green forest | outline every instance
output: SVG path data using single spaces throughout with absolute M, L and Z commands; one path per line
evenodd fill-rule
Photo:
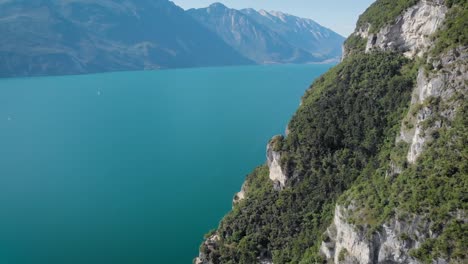
M 315 82 L 304 96 L 302 105 L 292 119 L 289 127 L 290 133 L 286 139 L 278 145 L 282 154 L 282 163 L 287 172 L 294 172 L 294 176 L 285 190 L 279 192 L 274 190 L 268 176 L 268 168 L 264 166 L 257 168 L 247 179 L 247 199 L 236 205 L 231 213 L 224 218 L 217 232 L 221 235 L 221 242 L 218 250 L 209 253 L 218 263 L 255 263 L 257 257 L 271 251 L 273 263 L 314 263 L 321 260 L 317 253 L 322 234 L 331 221 L 335 203 L 340 195 L 352 185 L 355 181 L 376 158 L 385 145 L 385 138 L 395 138 L 399 121 L 406 112 L 416 72 L 412 62 L 395 53 L 376 53 L 354 55 L 334 68 Z
M 433 96 L 421 105 L 410 106 L 411 96 L 419 69 L 425 69 L 427 76 L 437 72 L 431 62 L 443 53 L 468 44 L 468 2 L 461 0 L 446 0 L 447 16 L 442 28 L 431 37 L 435 44 L 423 58 L 410 60 L 395 52 L 373 51 L 367 55 L 364 51 L 367 40 L 353 34 L 345 43 L 348 57 L 313 83 L 302 98 L 302 103 L 290 122 L 288 137 L 275 137 L 274 150 L 281 153 L 281 166 L 288 178 L 287 184 L 282 191 L 274 190 L 266 164 L 257 168 L 245 179 L 246 199 L 234 205 L 233 210 L 225 216 L 216 232 L 220 238 L 214 248 L 201 247 L 201 252 L 215 263 L 257 263 L 259 259 L 270 259 L 275 263 L 321 263 L 326 260 L 318 253 L 321 242 L 327 239 L 324 234 L 331 221 L 337 203 L 346 207 L 352 204 L 356 208 L 347 220 L 365 231 L 369 238 L 381 230 L 383 224 L 392 217 L 404 222 L 417 216 L 428 225 L 433 238 L 425 239 L 423 244 L 409 252 L 410 256 L 424 263 L 430 263 L 440 257 L 462 263 L 467 262 L 468 224 L 456 215 L 468 209 L 468 103 L 463 93 L 454 93 L 447 103 Z M 430 107 L 431 111 L 438 113 L 456 105 L 456 115 L 452 120 L 437 113 L 423 123 L 424 133 L 430 133 L 430 140 L 415 164 L 408 164 L 406 157 L 410 144 L 396 140 L 402 127 L 412 129 L 413 124 L 404 118 L 409 115 L 415 116 L 422 107 Z M 371 23 L 370 33 L 376 32 L 418 1 L 414 0 L 378 0 L 358 19 L 357 28 Z M 419 238 L 404 234 L 398 239 L 410 242 Z M 440 129 L 429 130 L 436 122 L 440 123 Z M 338 258 L 344 259 L 347 251 L 341 251 Z M 400 173 L 392 173 L 392 167 L 400 168 Z

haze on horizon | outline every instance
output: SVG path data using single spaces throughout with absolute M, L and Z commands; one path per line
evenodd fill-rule
M 229 7 L 237 9 L 248 8 L 261 9 L 279 11 L 301 17 L 312 19 L 318 23 L 335 31 L 345 37 L 349 36 L 354 30 L 356 22 L 358 18 L 374 0 L 356 0 L 352 1 L 338 0 L 330 0 L 326 1 L 318 0 L 290 0 L 286 1 L 282 0 L 170 0 L 185 9 L 206 7 L 215 2 L 220 2 Z

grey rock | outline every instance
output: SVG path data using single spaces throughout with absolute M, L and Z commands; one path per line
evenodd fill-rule
M 267 148 L 267 162 L 269 169 L 269 176 L 270 180 L 274 183 L 274 187 L 276 190 L 280 190 L 284 188 L 288 179 L 288 177 L 285 172 L 281 166 L 281 155 L 280 151 L 274 151 L 274 142 L 277 140 L 282 140 L 282 136 L 276 136 L 268 143 Z
M 440 1 L 421 0 L 418 4 L 410 8 L 402 15 L 397 18 L 394 23 L 383 28 L 376 34 L 367 34 L 368 43 L 367 41 L 366 51 L 368 52 L 374 49 L 399 51 L 408 57 L 421 56 L 425 53 L 432 43 L 430 37 L 443 23 L 448 8 Z
M 424 147 L 431 138 L 431 132 L 435 131 L 443 125 L 440 121 L 435 122 L 433 126 L 424 130 L 422 123 L 438 114 L 449 120 L 453 119 L 455 115 L 455 110 L 458 105 L 457 100 L 452 100 L 453 96 L 458 93 L 459 94 L 468 95 L 468 89 L 466 85 L 468 81 L 468 75 L 466 63 L 468 56 L 468 47 L 461 47 L 441 55 L 438 61 L 439 70 L 433 73 L 426 73 L 424 69 L 419 70 L 416 87 L 413 92 L 411 104 L 415 106 L 425 104 L 417 114 L 417 118 L 413 122 L 414 130 L 409 133 L 405 132 L 402 125 L 401 135 L 406 134 L 406 136 L 400 138 L 411 144 L 407 157 L 408 162 L 414 163 L 423 151 Z M 432 110 L 432 105 L 426 105 L 425 102 L 430 98 L 438 98 L 449 107 L 441 112 L 435 114 Z
M 327 229 L 326 233 L 327 241 L 322 241 L 320 252 L 328 259 L 334 261 L 334 263 L 350 263 L 369 264 L 380 263 L 378 264 L 394 263 L 415 264 L 420 262 L 408 255 L 410 250 L 418 247 L 427 239 L 436 236 L 428 231 L 431 223 L 426 220 L 422 217 L 415 215 L 411 216 L 406 220 L 399 219 L 393 217 L 383 225 L 381 230 L 374 233 L 369 236 L 365 227 L 359 227 L 348 222 L 349 214 L 353 209 L 352 207 L 347 208 L 337 205 L 335 209 L 335 214 L 332 225 Z M 343 249 L 346 253 L 346 257 L 344 261 L 339 261 L 339 255 Z

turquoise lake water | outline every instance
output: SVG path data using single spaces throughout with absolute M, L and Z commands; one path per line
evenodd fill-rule
M 298 106 L 301 96 L 314 79 L 326 71 L 331 65 L 284 65 L 193 69 L 141 72 L 128 72 L 73 76 L 11 79 L 0 79 L 0 264 L 7 264 L 167 264 L 190 263 L 198 253 L 198 247 L 205 233 L 216 226 L 225 213 L 230 210 L 233 194 L 238 191 L 246 175 L 255 167 L 265 161 L 265 145 L 273 135 L 283 133 L 288 121 Z

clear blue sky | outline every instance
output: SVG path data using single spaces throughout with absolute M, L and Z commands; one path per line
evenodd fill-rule
M 250 8 L 280 11 L 302 17 L 310 18 L 322 25 L 332 29 L 337 32 L 346 37 L 353 32 L 358 16 L 375 0 L 171 0 L 175 3 L 185 9 L 205 7 L 214 2 L 220 2 L 229 7 L 238 9 L 245 8 Z

